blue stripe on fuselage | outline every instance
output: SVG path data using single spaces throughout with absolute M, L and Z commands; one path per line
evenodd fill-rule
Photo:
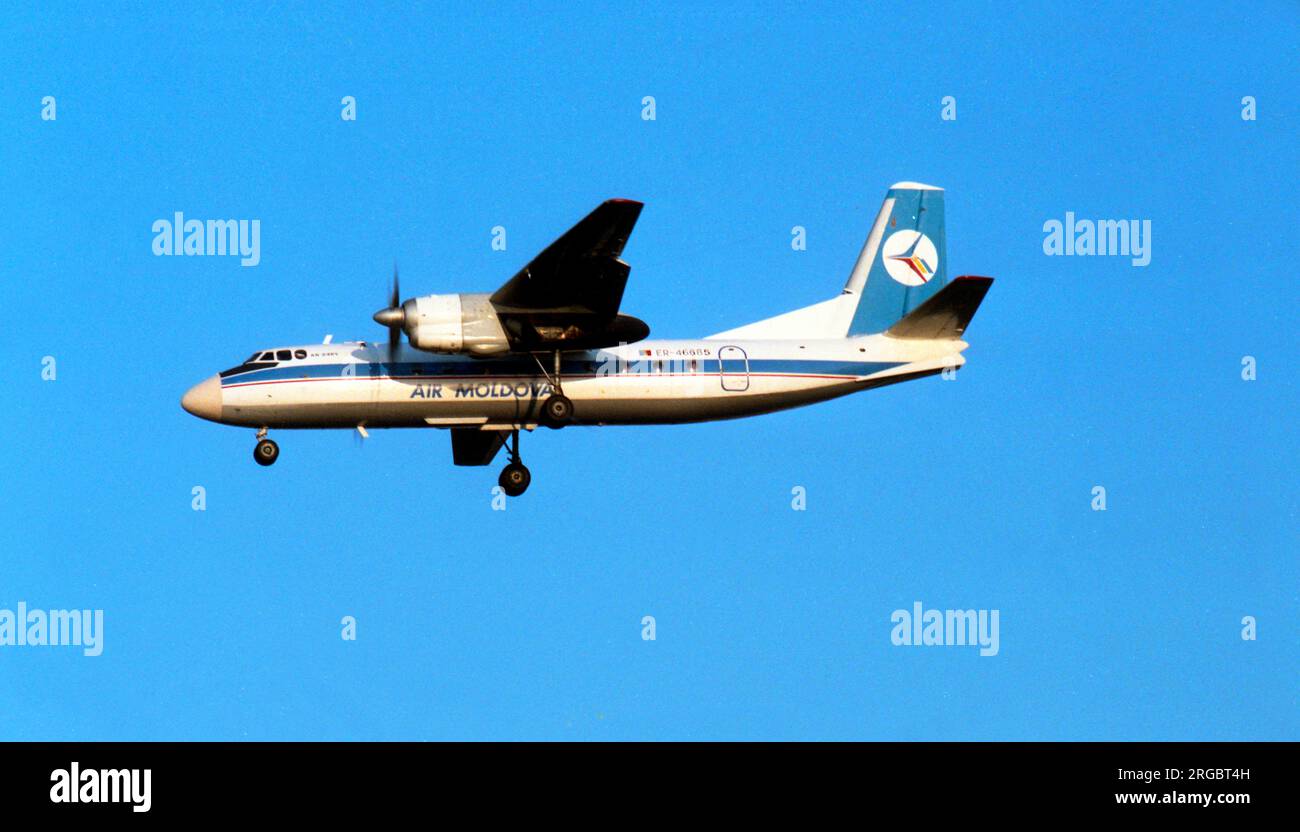
M 401 362 L 396 364 L 363 362 L 328 364 L 283 365 L 222 378 L 223 386 L 282 380 L 334 378 L 429 378 L 450 377 L 491 379 L 497 377 L 543 377 L 535 361 L 474 359 L 462 361 Z M 561 362 L 564 377 L 663 375 L 674 373 L 690 375 L 718 375 L 717 359 L 696 359 L 696 370 L 690 371 L 689 360 L 674 359 L 662 361 L 664 368 L 659 374 L 650 369 L 660 359 L 646 359 L 627 362 L 568 360 Z M 865 362 L 801 359 L 752 359 L 748 361 L 750 374 L 790 374 L 820 376 L 865 376 L 899 366 L 902 362 Z M 727 360 L 727 373 L 744 373 L 744 362 Z

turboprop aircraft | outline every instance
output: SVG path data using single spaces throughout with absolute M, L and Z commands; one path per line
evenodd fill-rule
M 607 200 L 533 259 L 494 293 L 431 295 L 402 300 L 395 271 L 390 304 L 372 317 L 389 331 L 388 343 L 332 342 L 259 349 L 236 366 L 204 380 L 185 393 L 180 403 L 189 413 L 214 422 L 258 429 L 253 458 L 264 467 L 277 461 L 280 448 L 267 435 L 270 429 L 347 428 L 367 437 L 369 428 L 412 427 L 449 429 L 454 465 L 486 466 L 505 445 L 509 460 L 498 481 L 507 496 L 522 495 L 532 479 L 519 454 L 520 431 L 576 425 L 675 424 L 753 416 L 952 370 L 964 365 L 962 335 L 993 281 L 988 276 L 947 277 L 943 189 L 903 181 L 890 188 L 842 292 L 829 300 L 695 340 L 647 340 L 649 326 L 619 310 L 630 267 L 620 258 L 643 204 L 627 199 Z

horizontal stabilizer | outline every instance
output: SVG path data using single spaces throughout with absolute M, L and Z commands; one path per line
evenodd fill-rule
M 959 276 L 888 329 L 887 334 L 896 338 L 917 339 L 955 339 L 961 337 L 993 282 L 993 278 L 978 276 Z

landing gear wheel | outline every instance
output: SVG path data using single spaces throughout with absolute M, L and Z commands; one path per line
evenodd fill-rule
M 272 440 L 263 438 L 256 444 L 253 455 L 256 462 L 260 465 L 265 466 L 269 466 L 275 463 L 278 458 L 279 452 L 278 445 Z
M 547 426 L 558 429 L 568 423 L 573 417 L 573 404 L 564 394 L 556 393 L 547 398 L 543 404 L 543 413 Z
M 515 497 L 519 496 L 525 492 L 529 485 L 531 480 L 529 469 L 519 462 L 510 462 L 502 471 L 499 477 L 499 485 L 508 496 Z

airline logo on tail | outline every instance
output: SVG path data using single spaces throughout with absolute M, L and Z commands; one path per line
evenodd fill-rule
M 918 286 L 927 283 L 937 272 L 939 266 L 937 249 L 933 243 L 926 235 L 914 230 L 902 230 L 894 233 L 886 240 L 882 248 L 882 262 L 891 278 L 901 284 L 908 286 Z

